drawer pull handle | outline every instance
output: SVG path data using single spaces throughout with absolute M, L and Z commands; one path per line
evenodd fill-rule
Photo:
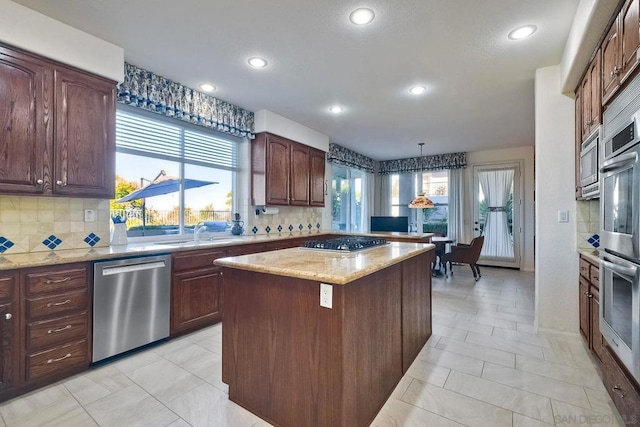
M 620 395 L 620 397 L 624 399 L 624 397 L 623 390 L 617 385 L 616 385 L 612 387 L 612 389 L 613 391 Z
M 72 328 L 72 326 L 70 325 L 66 325 L 65 327 L 57 329 L 49 330 L 48 329 L 47 334 L 49 334 L 61 332 Z
M 49 303 L 47 304 L 47 308 L 49 308 L 57 306 L 61 306 L 71 302 L 71 299 L 68 299 L 62 302 L 54 303 Z
M 12 319 L 12 314 L 10 313 L 6 313 L 5 315 L 5 319 L 8 320 Z
M 54 284 L 66 282 L 72 279 L 70 278 L 72 277 L 65 277 L 65 278 L 57 280 L 52 280 L 50 279 L 46 281 L 46 284 Z
M 59 358 L 53 359 L 51 359 L 47 360 L 47 364 L 51 364 L 52 363 L 61 361 L 68 358 L 72 356 L 72 354 L 70 353 L 68 353 L 64 356 Z

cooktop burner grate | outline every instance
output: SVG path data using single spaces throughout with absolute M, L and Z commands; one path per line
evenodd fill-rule
M 358 237 L 342 237 L 326 240 L 312 240 L 304 243 L 305 248 L 351 252 L 378 246 L 386 245 L 387 243 L 386 238 Z

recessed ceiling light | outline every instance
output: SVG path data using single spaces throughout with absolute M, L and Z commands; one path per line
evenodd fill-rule
M 418 85 L 420 86 L 415 86 L 409 89 L 409 92 L 414 95 L 419 95 L 425 92 L 426 91 L 426 87 L 424 86 Z
M 344 111 L 344 108 L 340 106 L 332 106 L 334 107 L 330 107 L 329 110 L 330 112 L 336 114 L 340 113 Z
M 248 62 L 252 67 L 257 68 L 262 68 L 266 67 L 268 63 L 265 59 L 258 57 L 251 57 L 253 58 L 249 58 Z
M 526 25 L 513 30 L 508 35 L 509 38 L 513 40 L 519 40 L 528 37 L 534 33 L 537 29 L 538 28 L 534 25 Z
M 355 10 L 350 14 L 349 18 L 352 23 L 356 25 L 365 25 L 370 23 L 374 19 L 375 15 L 374 11 L 368 8 L 360 8 Z
M 216 87 L 210 84 L 206 83 L 204 84 L 200 84 L 200 86 L 199 86 L 203 91 L 207 92 L 211 92 L 215 90 L 216 88 Z

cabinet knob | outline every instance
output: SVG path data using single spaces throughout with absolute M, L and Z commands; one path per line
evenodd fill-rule
M 623 400 L 624 398 L 624 394 L 622 388 L 617 385 L 615 385 L 612 387 L 612 391 L 617 393 Z
M 56 183 L 56 185 L 61 186 L 63 185 L 63 182 L 61 180 L 57 180 Z
M 5 315 L 5 319 L 8 320 L 12 319 L 12 314 L 10 313 L 6 313 Z
M 43 180 L 41 179 L 37 179 L 36 182 L 36 184 L 41 185 L 43 184 Z

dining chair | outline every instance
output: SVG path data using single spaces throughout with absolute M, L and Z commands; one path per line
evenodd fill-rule
M 460 244 L 452 245 L 450 252 L 445 253 L 442 259 L 444 263 L 445 272 L 445 276 L 448 277 L 447 263 L 452 274 L 453 275 L 452 263 L 469 264 L 470 267 L 474 276 L 475 281 L 479 280 L 481 276 L 480 270 L 477 264 L 482 248 L 484 241 L 484 236 L 477 236 L 468 244 Z

